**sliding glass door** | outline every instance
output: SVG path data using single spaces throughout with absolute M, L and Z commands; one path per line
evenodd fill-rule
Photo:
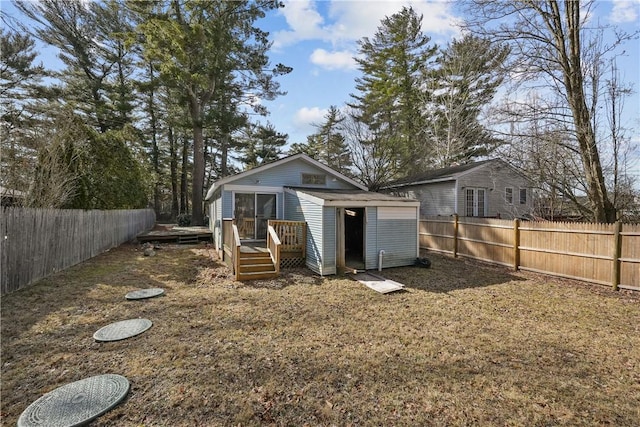
M 249 193 L 235 193 L 234 206 L 234 215 L 241 240 L 262 240 L 266 239 L 267 225 L 269 219 L 276 219 L 276 194 Z

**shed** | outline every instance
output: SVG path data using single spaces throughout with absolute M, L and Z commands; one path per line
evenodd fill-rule
M 278 241 L 289 252 L 299 251 L 307 267 L 321 275 L 335 274 L 345 266 L 361 269 L 378 269 L 380 251 L 385 250 L 382 257 L 383 267 L 389 267 L 413 264 L 418 254 L 418 201 L 386 194 L 370 192 L 360 183 L 303 154 L 298 154 L 216 181 L 207 192 L 208 207 L 215 248 L 225 259 L 236 259 L 251 251 L 255 263 L 260 252 L 267 252 L 273 261 L 273 273 L 277 274 L 282 259 L 274 253 L 275 246 L 270 248 L 270 242 Z M 234 267 L 236 274 L 242 274 L 242 262 L 238 261 Z M 244 278 L 259 277 L 246 274 Z M 255 264 L 251 269 L 259 271 Z

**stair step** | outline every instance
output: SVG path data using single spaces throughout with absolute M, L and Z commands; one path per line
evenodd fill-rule
M 178 243 L 181 244 L 191 244 L 195 243 L 195 244 L 199 243 L 199 239 L 198 236 L 178 236 Z
M 268 252 L 244 252 L 240 251 L 240 257 L 243 258 L 247 257 L 248 258 L 270 258 L 271 254 Z
M 242 281 L 250 280 L 265 279 L 273 278 L 277 277 L 277 273 L 274 271 L 270 271 L 268 272 L 254 272 L 242 273 L 238 274 L 238 276 L 237 280 Z
M 269 263 L 267 264 L 251 264 L 241 265 L 240 267 L 240 271 L 242 275 L 242 273 L 251 272 L 274 272 L 275 270 L 273 263 Z
M 240 257 L 239 261 L 240 265 L 258 265 L 256 264 L 267 265 L 272 264 L 272 262 L 271 257 Z

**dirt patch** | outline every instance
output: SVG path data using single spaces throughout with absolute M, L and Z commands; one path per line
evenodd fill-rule
M 640 384 L 640 295 L 629 291 L 614 292 L 604 287 L 509 270 L 431 253 L 432 269 L 409 267 L 384 270 L 384 275 L 407 286 L 405 291 L 382 296 L 345 276 L 322 278 L 304 269 L 286 270 L 279 279 L 237 283 L 209 246 L 161 245 L 155 257 L 144 257 L 139 246 L 125 245 L 2 298 L 2 425 L 13 425 L 29 403 L 58 386 L 93 375 L 112 373 L 125 375 L 133 385 L 127 400 L 94 422 L 96 426 L 335 425 L 636 425 L 640 415 L 637 399 Z M 96 343 L 91 335 L 110 322 L 137 317 L 152 319 L 153 327 L 137 337 L 114 343 Z M 142 301 L 127 301 L 124 297 L 131 289 L 164 287 L 166 295 Z

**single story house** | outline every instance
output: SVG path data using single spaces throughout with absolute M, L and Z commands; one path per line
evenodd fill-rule
M 383 186 L 381 190 L 390 194 L 412 198 L 420 201 L 420 217 L 457 215 L 468 217 L 496 217 L 508 219 L 520 217 L 530 214 L 533 209 L 531 182 L 525 175 L 506 162 L 500 159 L 492 159 L 427 171 L 420 174 L 400 179 Z
M 419 252 L 418 229 L 418 201 L 386 194 L 370 192 L 363 185 L 304 154 L 297 154 L 219 180 L 213 183 L 206 196 L 215 249 L 224 256 L 225 247 L 234 244 L 224 233 L 237 233 L 222 223 L 235 224 L 240 246 L 258 245 L 268 239 L 268 224 L 290 221 L 305 224 L 304 251 L 305 265 L 320 275 L 336 274 L 344 266 L 359 269 L 375 269 L 379 267 L 393 267 L 413 264 Z

